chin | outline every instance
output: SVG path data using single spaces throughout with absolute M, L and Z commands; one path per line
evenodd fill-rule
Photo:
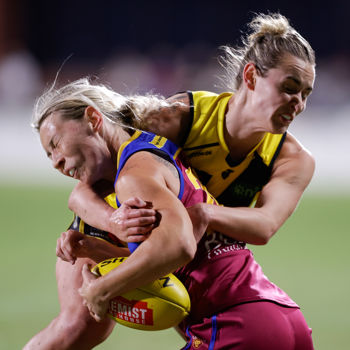
M 272 123 L 270 130 L 268 131 L 272 134 L 282 134 L 286 132 L 288 130 L 289 126 L 290 125 L 273 124 Z

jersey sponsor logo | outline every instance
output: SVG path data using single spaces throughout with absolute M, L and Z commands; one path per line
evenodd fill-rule
M 241 250 L 242 249 L 246 249 L 246 244 L 243 242 L 236 241 L 217 232 L 213 232 L 204 243 L 208 255 L 207 256 L 209 260 L 217 256 L 233 251 Z
M 113 317 L 132 323 L 136 324 L 149 325 L 153 325 L 153 310 L 147 307 L 147 302 L 144 302 L 136 300 L 130 300 L 126 299 L 121 296 L 118 296 L 110 301 L 108 313 L 110 313 Z
M 114 258 L 103 261 L 100 265 L 102 267 L 109 265 L 109 264 L 118 262 L 122 263 L 126 258 L 127 257 L 116 257 L 118 258 Z
M 187 158 L 191 159 L 192 158 L 202 156 L 208 156 L 212 154 L 212 152 L 208 150 L 206 151 L 197 151 L 187 155 Z
M 235 195 L 241 197 L 246 197 L 250 198 L 254 196 L 257 192 L 261 190 L 261 186 L 251 186 L 244 184 L 235 184 L 237 185 L 233 186 L 232 191 L 234 194 Z

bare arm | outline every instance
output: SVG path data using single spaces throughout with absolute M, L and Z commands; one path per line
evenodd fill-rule
M 120 208 L 116 209 L 110 206 L 103 198 L 103 194 L 98 192 L 93 188 L 83 183 L 79 183 L 73 190 L 70 196 L 69 203 L 69 208 L 87 223 L 92 226 L 113 234 L 122 241 L 127 242 L 142 242 L 157 224 L 156 212 L 152 207 L 152 203 L 147 202 L 137 197 L 132 197 L 125 201 Z
M 154 159 L 152 155 L 146 152 L 138 152 L 130 158 L 119 176 L 116 188 L 119 200 L 123 201 L 131 196 L 138 196 L 153 202 L 154 207 L 161 216 L 160 224 L 152 233 L 124 263 L 107 275 L 94 280 L 89 279 L 85 274 L 85 283 L 81 292 L 91 310 L 97 315 L 104 315 L 109 300 L 115 296 L 150 282 L 184 265 L 193 258 L 196 250 L 196 243 L 193 235 L 191 222 L 186 210 L 177 197 L 177 193 L 179 189 L 179 181 L 168 167 Z
M 163 108 L 158 112 L 147 116 L 145 126 L 147 130 L 159 135 L 163 136 L 174 142 L 176 145 L 182 146 L 187 138 L 187 134 L 191 126 L 192 121 L 190 117 L 190 101 L 187 93 L 181 93 L 170 97 L 166 100 L 172 103 L 177 103 L 172 106 Z
M 294 211 L 305 189 L 309 183 L 313 175 L 315 166 L 313 157 L 304 149 L 298 144 L 296 140 L 289 135 L 279 157 L 276 161 L 270 181 L 264 187 L 254 208 L 242 207 L 232 208 L 201 204 L 199 208 L 193 208 L 206 220 L 209 227 L 226 235 L 245 242 L 258 245 L 266 244 L 269 240 Z
M 77 258 L 89 258 L 97 263 L 109 258 L 123 256 L 129 256 L 130 252 L 127 248 L 119 247 L 101 239 L 88 236 L 78 231 L 72 230 L 67 230 L 69 231 L 63 232 L 57 241 L 56 251 L 56 255 L 64 261 L 66 261 L 75 264 Z
M 109 219 L 115 210 L 103 200 L 105 193 L 99 192 L 95 189 L 86 184 L 79 182 L 75 187 L 70 195 L 69 199 L 68 204 L 69 209 L 75 213 L 87 223 L 92 226 L 111 233 L 111 229 Z
M 114 208 L 107 204 L 103 198 L 109 193 L 114 192 L 104 184 L 98 184 L 93 188 L 80 182 L 73 190 L 70 196 L 68 204 L 69 208 L 87 223 L 92 226 L 114 234 L 123 241 L 133 242 L 145 240 L 143 235 L 150 233 L 153 228 L 156 221 L 155 211 L 149 208 L 149 204 L 139 197 L 129 198 L 125 203 L 123 208 L 116 213 Z M 179 102 L 171 107 L 165 107 L 158 112 L 148 116 L 145 126 L 148 130 L 165 137 L 180 145 L 185 141 L 186 133 L 190 126 L 191 121 L 190 114 L 189 99 L 187 93 L 183 93 L 172 96 L 167 100 L 170 102 Z M 119 224 L 116 224 L 116 220 L 109 220 L 114 212 L 114 216 L 119 216 Z

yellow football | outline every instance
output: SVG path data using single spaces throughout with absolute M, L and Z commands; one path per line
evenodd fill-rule
M 141 330 L 147 330 L 152 331 L 166 329 L 177 325 L 189 314 L 190 308 L 190 298 L 186 289 L 178 278 L 174 274 L 170 274 L 158 279 L 152 283 L 126 293 L 111 300 L 108 312 L 108 315 L 117 322 L 125 326 Z M 100 276 L 105 275 L 125 261 L 126 257 L 108 259 L 96 265 L 91 271 Z

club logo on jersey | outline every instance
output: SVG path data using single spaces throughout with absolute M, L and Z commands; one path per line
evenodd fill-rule
M 126 299 L 121 296 L 118 296 L 113 299 L 110 302 L 108 313 L 114 317 L 128 322 L 136 324 L 149 325 L 153 325 L 153 310 L 147 307 L 147 302 L 144 302 L 136 300 L 130 300 Z
M 200 339 L 195 336 L 193 336 L 192 339 L 192 345 L 194 349 L 198 349 L 203 343 Z
M 165 144 L 167 140 L 167 139 L 161 136 L 156 135 L 151 142 L 148 143 L 152 144 L 158 148 L 162 148 Z

